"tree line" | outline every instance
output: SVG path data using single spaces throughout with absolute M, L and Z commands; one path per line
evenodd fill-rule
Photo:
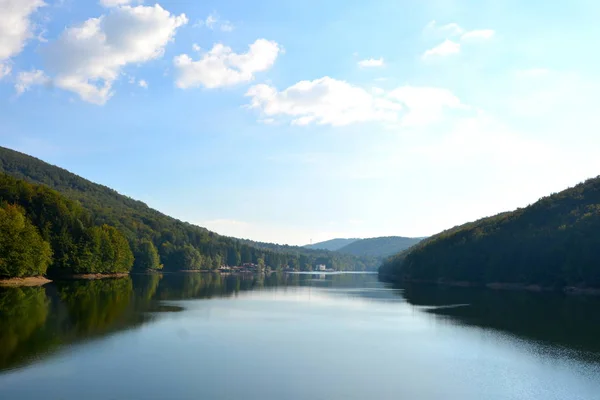
M 354 259 L 334 254 L 307 250 L 300 253 L 289 248 L 287 252 L 276 249 L 254 247 L 237 240 L 220 236 L 206 230 L 180 223 L 160 231 L 147 229 L 154 223 L 150 220 L 143 220 L 148 224 L 142 228 L 142 222 L 122 216 L 118 219 L 113 219 L 110 210 L 102 208 L 86 209 L 77 201 L 71 200 L 44 185 L 36 185 L 0 173 L 0 277 L 6 278 L 45 275 L 59 276 L 77 274 L 96 274 L 127 273 L 133 269 L 142 271 L 164 269 L 170 271 L 216 269 L 223 265 L 236 266 L 251 263 L 262 269 L 281 270 L 288 267 L 298 270 L 312 270 L 315 265 L 322 263 L 333 269 L 364 269 L 364 264 L 356 263 Z
M 120 194 L 112 189 L 84 179 L 68 171 L 19 152 L 0 147 L 0 172 L 22 181 L 19 185 L 42 186 L 46 197 L 66 210 L 57 216 L 59 220 L 51 224 L 52 232 L 44 232 L 43 218 L 47 210 L 31 208 L 28 202 L 21 203 L 12 197 L 0 197 L 0 201 L 7 206 L 19 206 L 23 215 L 36 227 L 44 240 L 50 244 L 53 255 L 50 271 L 58 270 L 58 266 L 67 271 L 82 273 L 96 271 L 105 272 L 107 267 L 100 267 L 97 257 L 91 265 L 86 257 L 97 253 L 90 243 L 87 253 L 81 249 L 86 242 L 100 243 L 98 239 L 88 240 L 86 235 L 97 235 L 115 238 L 124 236 L 133 255 L 133 265 L 126 269 L 127 262 L 116 269 L 120 272 L 129 269 L 142 270 L 163 268 L 168 271 L 203 269 L 215 269 L 222 265 L 236 266 L 247 263 L 262 265 L 275 271 L 289 267 L 298 270 L 308 270 L 319 264 L 325 264 L 328 268 L 351 270 L 373 269 L 377 267 L 376 262 L 351 256 L 341 256 L 333 252 L 313 251 L 293 246 L 264 245 L 222 236 L 208 230 L 165 215 L 141 202 Z
M 546 197 L 527 207 L 453 228 L 432 237 L 410 249 L 386 260 L 380 269 L 380 274 L 400 279 L 434 281 L 462 281 L 479 284 L 500 283 L 536 284 L 547 287 L 560 288 L 567 286 L 600 287 L 600 176 L 556 194 Z
M 56 192 L 41 185 L 35 185 L 0 174 L 0 276 L 5 278 L 44 275 L 48 272 L 53 275 L 95 273 L 109 273 L 128 272 L 133 265 L 134 257 L 126 237 L 117 229 L 106 224 L 95 225 L 90 215 L 78 204 L 65 198 Z

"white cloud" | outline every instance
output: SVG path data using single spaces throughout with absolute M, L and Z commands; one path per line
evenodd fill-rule
M 233 24 L 229 21 L 224 21 L 221 25 L 220 27 L 221 31 L 226 32 L 230 32 L 234 30 L 235 28 Z
M 491 29 L 481 29 L 468 31 L 464 29 L 456 23 L 451 23 L 440 26 L 437 25 L 436 21 L 432 21 L 425 26 L 425 31 L 434 31 L 444 35 L 446 38 L 444 42 L 428 50 L 423 54 L 422 58 L 442 57 L 460 53 L 461 49 L 461 45 L 458 41 L 467 43 L 478 42 L 490 39 L 495 35 L 495 31 Z M 460 38 L 453 40 L 448 38 L 457 36 Z
M 407 111 L 402 120 L 403 126 L 424 126 L 440 120 L 447 109 L 461 109 L 465 110 L 469 108 L 461 102 L 459 98 L 450 91 L 444 88 L 404 86 L 393 90 L 389 93 L 388 97 L 401 103 Z
M 206 26 L 210 29 L 213 29 L 214 27 L 214 26 L 218 20 L 218 17 L 214 14 L 210 14 L 206 19 L 204 22 Z
M 214 13 L 209 14 L 205 20 L 201 20 L 194 24 L 194 27 L 200 27 L 204 26 L 209 29 L 213 30 L 217 28 L 224 32 L 230 32 L 235 29 L 234 25 L 228 20 L 222 20 L 216 12 L 212 12 Z
M 202 55 L 201 60 L 195 61 L 185 53 L 174 58 L 174 65 L 178 71 L 177 86 L 182 89 L 203 86 L 207 88 L 215 88 L 235 85 L 240 83 L 252 81 L 255 73 L 267 70 L 272 67 L 282 49 L 276 42 L 263 39 L 258 39 L 251 45 L 246 53 L 236 54 L 231 48 L 221 44 L 217 44 L 208 52 Z
M 19 95 L 30 89 L 32 86 L 48 84 L 50 81 L 43 71 L 39 70 L 32 70 L 25 72 L 20 72 L 17 77 L 17 82 L 15 85 L 16 90 Z
M 439 121 L 447 109 L 466 109 L 459 99 L 446 89 L 437 88 L 404 86 L 388 92 L 376 87 L 369 91 L 346 82 L 327 77 L 311 81 L 302 81 L 282 91 L 265 84 L 256 85 L 250 88 L 246 94 L 250 99 L 250 108 L 260 110 L 265 117 L 287 120 L 293 125 L 307 125 L 312 124 L 338 126 L 367 122 L 398 124 L 405 126 L 425 125 Z
M 197 52 L 200 52 L 201 51 L 201 47 L 195 43 L 192 46 L 193 50 Z
M 370 58 L 372 59 L 367 59 L 359 61 L 358 64 L 361 67 L 380 67 L 384 66 L 384 58 L 374 59 Z
M 113 95 L 112 84 L 119 76 L 123 67 L 130 64 L 138 64 L 162 57 L 165 47 L 173 38 L 178 28 L 188 22 L 185 14 L 174 16 L 157 4 L 151 7 L 141 6 L 123 6 L 111 10 L 108 14 L 95 18 L 91 18 L 79 25 L 66 29 L 56 41 L 48 45 L 44 52 L 49 71 L 53 73 L 55 86 L 76 93 L 85 101 L 97 104 L 103 104 Z
M 484 29 L 480 30 L 474 30 L 466 32 L 461 36 L 461 40 L 486 40 L 491 38 L 495 35 L 495 31 L 491 29 Z
M 9 75 L 10 74 L 12 69 L 10 65 L 8 65 L 0 63 L 0 80 Z
M 100 0 L 100 4 L 105 7 L 113 7 L 131 4 L 134 3 L 140 3 L 143 1 L 139 0 Z
M 251 87 L 246 94 L 251 100 L 250 107 L 261 110 L 267 117 L 284 116 L 291 117 L 291 123 L 295 125 L 307 125 L 313 123 L 340 126 L 361 122 L 376 121 L 384 121 L 393 122 L 397 121 L 400 105 L 375 96 L 363 89 L 346 82 L 328 77 L 324 77 L 313 81 L 302 81 L 280 92 L 268 85 L 262 84 Z
M 27 41 L 35 36 L 33 30 L 33 25 L 31 21 L 31 15 L 46 4 L 41 0 L 0 0 L 0 78 L 10 73 L 10 65 L 6 63 L 9 60 L 20 53 L 23 49 Z
M 461 45 L 458 43 L 448 39 L 442 43 L 428 50 L 423 54 L 423 58 L 442 57 L 460 53 Z
M 143 88 L 147 89 L 149 85 L 148 85 L 147 81 L 143 80 L 139 80 L 138 83 L 139 86 Z

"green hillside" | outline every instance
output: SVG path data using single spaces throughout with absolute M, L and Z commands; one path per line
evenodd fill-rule
M 0 173 L 0 278 L 24 277 L 42 275 L 46 274 L 47 270 L 52 274 L 119 273 L 129 272 L 134 262 L 134 257 L 127 239 L 117 228 L 103 224 L 95 224 L 90 214 L 77 203 L 67 199 L 55 191 L 43 185 L 35 185 Z
M 305 248 L 317 250 L 322 250 L 337 251 L 343 247 L 348 245 L 361 239 L 353 239 L 338 238 L 325 241 L 307 245 L 304 246 Z
M 300 269 L 305 270 L 307 264 L 312 265 L 324 265 L 328 268 L 336 270 L 354 270 L 356 271 L 375 270 L 381 265 L 381 258 L 364 255 L 355 255 L 334 251 L 305 248 L 305 246 L 295 246 L 258 242 L 247 240 L 241 240 L 241 242 L 257 248 L 293 255 L 298 258 Z
M 407 249 L 412 246 L 420 242 L 423 238 L 411 238 L 405 237 L 392 236 L 388 237 L 380 237 L 357 240 L 339 249 L 338 252 L 357 256 L 378 257 L 387 257 Z
M 84 211 L 90 215 L 93 225 L 98 226 L 106 225 L 115 228 L 126 236 L 136 257 L 134 268 L 143 269 L 164 265 L 165 270 L 182 270 L 206 268 L 216 268 L 221 265 L 235 266 L 244 263 L 258 263 L 261 259 L 266 266 L 276 269 L 291 266 L 302 268 L 307 268 L 325 260 L 327 265 L 333 265 L 338 269 L 353 269 L 362 265 L 357 258 L 347 257 L 341 260 L 326 252 L 306 252 L 302 261 L 296 248 L 273 250 L 264 245 L 260 248 L 234 238 L 222 236 L 208 230 L 165 215 L 141 202 L 120 194 L 112 189 L 92 182 L 63 169 L 22 153 L 0 147 L 0 172 L 18 179 L 22 179 L 33 184 L 41 184 L 58 192 L 62 195 L 80 205 Z
M 600 177 L 587 181 L 574 187 L 541 199 L 530 206 L 456 227 L 425 240 L 411 249 L 390 258 L 380 268 L 380 274 L 400 279 L 431 281 L 459 281 L 477 284 L 496 283 L 534 284 L 557 288 L 568 286 L 600 287 Z

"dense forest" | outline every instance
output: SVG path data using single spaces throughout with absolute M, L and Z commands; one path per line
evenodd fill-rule
M 246 244 L 258 248 L 291 255 L 298 260 L 297 266 L 294 259 L 292 264 L 301 270 L 306 270 L 309 265 L 325 265 L 329 268 L 337 271 L 350 269 L 357 271 L 375 270 L 381 263 L 381 259 L 373 256 L 352 255 L 338 251 L 312 249 L 300 246 L 293 246 L 259 242 L 247 240 L 240 240 Z
M 336 251 L 343 253 L 356 256 L 375 257 L 387 257 L 407 249 L 420 242 L 423 238 L 414 238 L 395 236 L 390 236 L 388 237 L 381 237 L 362 239 L 355 241 L 340 248 Z
M 0 173 L 0 277 L 17 277 L 45 275 L 49 267 L 49 274 L 110 273 L 127 272 L 132 268 L 134 258 L 128 242 L 124 235 L 115 228 L 105 224 L 95 225 L 89 213 L 78 204 L 65 198 L 55 191 L 41 185 L 34 185 Z
M 600 176 L 556 194 L 543 198 L 530 206 L 456 227 L 427 239 L 410 249 L 388 259 L 380 268 L 380 274 L 397 279 L 432 281 L 458 281 L 476 284 L 505 283 L 528 285 L 532 284 L 559 289 L 567 286 L 600 287 Z
M 0 169 L 6 189 L 0 197 L 4 214 L 9 215 L 12 222 L 6 226 L 2 225 L 0 235 L 4 238 L 15 229 L 31 244 L 17 251 L 35 247 L 41 251 L 30 251 L 29 259 L 23 263 L 33 266 L 31 271 L 24 270 L 18 273 L 12 270 L 0 271 L 1 276 L 21 276 L 40 275 L 49 267 L 49 272 L 102 273 L 128 270 L 127 265 L 132 261 L 134 269 L 142 270 L 163 268 L 168 271 L 203 269 L 215 269 L 223 265 L 235 266 L 251 263 L 274 269 L 290 268 L 308 271 L 318 264 L 325 264 L 329 268 L 349 270 L 375 268 L 374 262 L 323 251 L 313 251 L 292 246 L 263 245 L 259 246 L 250 242 L 222 236 L 203 228 L 166 216 L 143 203 L 122 195 L 109 188 L 89 181 L 58 167 L 53 166 L 30 156 L 8 149 L 0 147 Z M 118 265 L 109 268 L 105 265 L 110 259 L 99 257 L 92 247 L 101 246 L 102 241 L 113 240 L 117 246 L 123 247 L 122 235 L 124 236 L 134 257 L 130 258 L 125 252 L 115 253 L 114 257 L 121 257 Z M 38 197 L 48 201 L 52 205 L 45 208 L 25 200 L 12 192 L 19 191 L 44 193 Z M 33 254 L 41 254 L 38 260 L 30 260 Z M 56 208 L 56 215 L 46 213 Z M 58 218 L 48 223 L 45 218 Z M 0 261 L 0 268 L 9 263 Z M 6 174 L 18 180 L 9 179 Z M 6 253 L 8 248 L 3 244 Z

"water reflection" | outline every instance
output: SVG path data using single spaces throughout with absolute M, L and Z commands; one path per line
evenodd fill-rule
M 497 291 L 484 289 L 448 287 L 429 285 L 408 285 L 402 287 L 404 296 L 408 302 L 426 311 L 444 318 L 449 322 L 501 331 L 522 338 L 535 341 L 543 345 L 558 346 L 576 351 L 578 356 L 594 361 L 600 361 L 600 299 L 596 297 L 578 296 L 570 296 L 554 293 L 533 293 L 521 291 Z
M 600 299 L 567 297 L 555 295 L 410 285 L 400 288 L 389 287 L 377 281 L 377 275 L 361 274 L 283 274 L 255 275 L 249 274 L 235 275 L 199 273 L 159 274 L 135 275 L 126 278 L 91 281 L 65 281 L 53 283 L 39 288 L 0 288 L 0 370 L 19 367 L 73 343 L 90 340 L 127 329 L 131 329 L 158 318 L 160 312 L 174 312 L 183 310 L 181 306 L 168 304 L 163 301 L 235 297 L 251 291 L 267 291 L 310 290 L 329 296 L 341 296 L 369 302 L 407 302 L 420 309 L 452 323 L 502 331 L 524 338 L 580 351 L 586 357 L 600 361 Z
M 5 368 L 21 360 L 38 351 L 42 351 L 52 344 L 52 340 L 43 332 L 49 312 L 49 300 L 43 288 L 33 287 L 7 288 L 0 291 L 0 368 Z

